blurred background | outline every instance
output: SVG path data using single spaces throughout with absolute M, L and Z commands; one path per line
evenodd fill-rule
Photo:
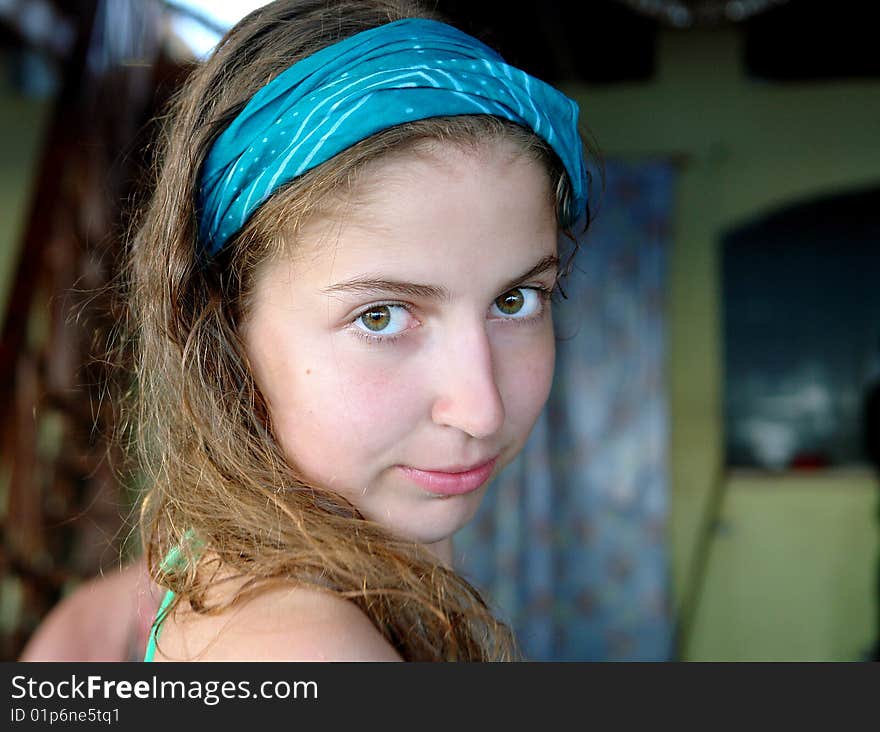
M 547 408 L 521 456 L 496 482 L 475 521 L 456 537 L 456 563 L 513 625 L 527 655 L 535 660 L 874 661 L 878 636 L 880 573 L 877 396 L 880 366 L 880 70 L 868 3 L 851 0 L 601 0 L 576 2 L 436 2 L 455 23 L 500 49 L 509 61 L 558 86 L 578 101 L 604 168 L 604 186 L 594 195 L 595 218 L 554 315 L 558 338 L 557 374 Z M 160 0 L 0 0 L 0 435 L 0 659 L 15 659 L 51 608 L 85 582 L 139 553 L 130 512 L 141 485 L 120 480 L 112 468 L 118 456 L 105 438 L 114 418 L 102 386 L 111 377 L 97 349 L 119 316 L 101 288 L 114 278 L 127 216 L 142 200 L 156 113 L 229 26 L 263 2 Z

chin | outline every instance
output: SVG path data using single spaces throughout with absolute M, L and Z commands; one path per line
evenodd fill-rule
M 421 516 L 419 521 L 415 521 L 407 527 L 407 536 L 413 540 L 423 544 L 431 544 L 449 539 L 472 520 L 476 514 L 486 490 L 485 486 L 473 493 L 465 496 L 456 496 L 448 498 L 434 499 L 430 508 Z
M 422 544 L 435 544 L 451 538 L 458 530 L 468 523 L 467 521 L 460 522 L 456 521 L 446 523 L 439 525 L 435 524 L 429 527 L 418 526 L 418 527 L 411 526 L 395 528 L 391 530 L 399 537 Z

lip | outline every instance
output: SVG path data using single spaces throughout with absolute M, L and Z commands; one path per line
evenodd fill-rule
M 428 471 L 406 466 L 399 466 L 404 474 L 413 481 L 428 489 L 430 493 L 449 496 L 465 494 L 474 491 L 483 485 L 490 476 L 497 461 L 497 456 L 489 461 L 474 468 L 459 472 Z

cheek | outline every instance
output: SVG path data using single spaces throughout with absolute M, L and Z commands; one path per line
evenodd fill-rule
M 329 388 L 325 392 L 326 398 L 336 403 L 335 412 L 341 415 L 344 425 L 352 434 L 351 439 L 362 444 L 382 443 L 383 435 L 394 434 L 411 426 L 405 423 L 416 401 L 413 397 L 417 387 L 412 374 L 405 368 L 388 368 L 387 361 L 373 368 L 368 361 L 351 359 L 355 362 L 341 362 L 330 368 Z
M 552 385 L 555 363 L 555 342 L 552 328 L 548 328 L 534 339 L 510 350 L 504 358 L 499 379 L 508 419 L 516 430 L 530 430 L 546 403 Z
M 400 441 L 414 426 L 416 401 L 410 377 L 403 369 L 371 368 L 369 359 L 353 359 L 342 350 L 322 357 L 314 353 L 293 378 L 287 380 L 284 399 L 277 400 L 273 413 L 285 451 L 307 474 L 321 480 L 334 476 L 353 478 L 359 469 L 370 468 L 370 462 L 391 454 Z

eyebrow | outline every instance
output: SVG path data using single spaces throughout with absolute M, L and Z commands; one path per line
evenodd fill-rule
M 447 302 L 451 301 L 451 293 L 446 287 L 383 279 L 378 279 L 367 276 L 352 279 L 334 284 L 322 289 L 322 293 L 347 292 L 363 294 L 369 294 L 381 292 L 389 292 L 399 295 Z M 532 267 L 519 276 L 511 280 L 502 287 L 502 292 L 512 289 L 524 281 L 554 269 L 558 270 L 560 260 L 555 254 L 545 256 Z

